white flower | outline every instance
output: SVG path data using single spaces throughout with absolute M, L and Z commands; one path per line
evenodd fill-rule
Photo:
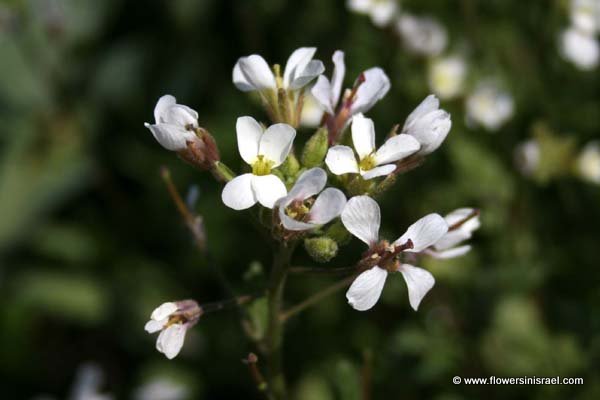
M 437 58 L 433 60 L 429 67 L 428 80 L 431 90 L 442 99 L 451 99 L 463 93 L 467 69 L 467 65 L 465 61 L 461 56 L 452 56 Z
M 540 147 L 538 141 L 535 139 L 530 139 L 517 146 L 515 150 L 515 159 L 516 165 L 523 175 L 527 176 L 531 176 L 535 173 L 540 161 Z
M 375 152 L 375 133 L 373 121 L 360 114 L 353 118 L 351 127 L 353 144 L 359 158 L 358 162 L 351 147 L 339 145 L 329 148 L 325 161 L 332 174 L 339 175 L 350 173 L 360 173 L 362 178 L 366 180 L 389 174 L 397 168 L 394 163 L 418 151 L 420 147 L 418 141 L 410 135 L 402 134 L 391 137 Z
M 403 127 L 402 133 L 412 136 L 419 142 L 420 146 L 419 154 L 424 155 L 431 153 L 439 147 L 445 139 L 449 132 L 451 127 L 451 121 L 450 114 L 439 108 L 439 100 L 433 95 L 429 95 L 423 100 L 407 118 Z
M 570 5 L 570 18 L 573 25 L 581 31 L 590 34 L 594 34 L 600 30 L 600 0 L 571 0 Z
M 139 400 L 182 400 L 190 398 L 190 391 L 188 387 L 182 383 L 173 380 L 167 377 L 154 378 L 152 381 L 146 383 L 135 391 L 134 399 Z
M 349 113 L 349 117 L 358 113 L 362 113 L 366 112 L 373 107 L 375 103 L 386 95 L 390 88 L 390 80 L 382 69 L 378 67 L 373 67 L 363 72 L 361 78 L 363 80 L 359 85 L 351 101 Z M 331 115 L 335 115 L 342 92 L 343 81 L 345 74 L 344 52 L 338 50 L 333 54 L 332 59 L 334 65 L 334 69 L 331 80 L 321 74 L 312 89 L 311 93 L 324 110 Z
M 466 106 L 467 122 L 481 125 L 488 130 L 494 131 L 500 128 L 506 121 L 512 117 L 514 109 L 513 97 L 507 92 L 500 89 L 494 82 L 489 81 L 478 84 L 474 91 L 466 98 Z
M 585 70 L 590 70 L 598 66 L 600 58 L 600 45 L 597 39 L 590 35 L 575 28 L 570 27 L 562 32 L 560 38 L 560 51 L 563 57 L 574 64 L 580 69 Z
M 157 308 L 152 312 L 150 321 L 147 322 L 144 328 L 148 333 L 154 333 L 160 331 L 156 344 L 156 349 L 170 359 L 173 359 L 180 351 L 183 345 L 187 329 L 189 324 L 179 321 L 171 323 L 171 317 L 180 309 L 175 302 L 166 302 Z
M 396 0 L 347 0 L 347 7 L 352 11 L 361 14 L 369 15 L 374 25 L 381 27 L 387 26 L 393 19 L 397 13 L 399 8 Z
M 583 149 L 577 158 L 576 164 L 579 175 L 590 182 L 597 184 L 600 184 L 600 142 L 594 141 L 587 144 Z
M 404 263 L 396 263 L 395 259 L 403 252 L 419 253 L 435 243 L 446 234 L 448 227 L 444 219 L 439 214 L 430 214 L 422 218 L 409 227 L 401 237 L 391 244 L 384 242 L 379 243 L 380 211 L 378 204 L 368 196 L 356 196 L 349 200 L 341 216 L 342 221 L 347 230 L 368 245 L 372 253 L 369 258 L 386 263 L 376 265 L 360 274 L 354 281 L 346 294 L 349 304 L 357 310 L 364 311 L 373 307 L 379 299 L 389 272 L 401 272 L 407 284 L 410 305 L 416 311 L 422 299 L 435 283 L 433 276 L 427 271 L 418 267 Z
M 294 51 L 287 61 L 282 81 L 278 83 L 276 77 L 265 60 L 259 55 L 254 54 L 246 57 L 241 57 L 233 68 L 233 81 L 236 87 L 243 91 L 252 91 L 275 90 L 280 87 L 287 90 L 298 90 L 306 85 L 315 78 L 324 72 L 324 67 L 321 61 L 312 59 L 316 51 L 315 47 L 303 47 Z
M 69 400 L 110 400 L 115 399 L 113 395 L 100 393 L 104 382 L 104 373 L 97 364 L 88 362 L 78 367 L 75 380 L 71 389 Z
M 288 194 L 285 185 L 276 175 L 271 174 L 271 170 L 281 165 L 287 157 L 291 149 L 296 132 L 291 126 L 281 123 L 272 125 L 264 131 L 260 124 L 251 117 L 239 117 L 236 126 L 239 153 L 243 160 L 252 167 L 252 172 L 241 175 L 236 177 L 226 184 L 222 192 L 222 201 L 229 207 L 236 210 L 242 210 L 251 207 L 258 202 L 265 207 L 272 208 L 276 201 Z
M 463 255 L 470 251 L 471 246 L 467 245 L 457 246 L 462 242 L 471 238 L 473 232 L 480 227 L 479 215 L 478 211 L 472 208 L 461 208 L 453 211 L 445 216 L 444 218 L 449 228 L 448 232 L 437 241 L 430 249 L 426 250 L 426 253 L 436 258 L 444 259 L 458 257 Z
M 168 95 L 164 95 L 158 101 L 154 110 L 155 124 L 144 123 L 145 127 L 149 128 L 156 140 L 166 149 L 172 151 L 177 151 L 186 150 L 188 141 L 195 141 L 197 137 L 193 129 L 198 127 L 198 115 L 196 111 L 184 105 L 177 104 L 175 97 Z
M 428 17 L 418 17 L 407 14 L 402 14 L 398 19 L 396 25 L 396 30 L 401 36 L 404 44 L 409 51 L 426 56 L 434 56 L 438 55 L 445 49 L 447 42 L 447 34 L 445 28 L 435 19 Z
M 288 195 L 277 202 L 279 209 L 279 217 L 285 229 L 294 231 L 298 231 L 311 229 L 327 223 L 340 215 L 346 203 L 346 197 L 339 189 L 333 188 L 322 189 L 326 186 L 327 176 L 326 172 L 320 168 L 313 168 L 306 171 L 300 176 Z M 320 193 L 313 202 L 312 197 Z

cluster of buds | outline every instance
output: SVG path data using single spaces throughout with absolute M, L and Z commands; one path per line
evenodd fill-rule
M 433 287 L 435 280 L 429 272 L 412 264 L 421 257 L 451 258 L 465 254 L 471 247 L 463 244 L 479 226 L 477 210 L 462 208 L 447 215 L 429 214 L 410 226 L 404 235 L 393 242 L 379 239 L 380 209 L 374 198 L 390 188 L 397 175 L 418 166 L 445 141 L 452 124 L 449 113 L 442 109 L 437 96 L 429 95 L 408 115 L 403 125 L 395 124 L 382 146 L 376 147 L 375 123 L 364 115 L 390 90 L 390 80 L 381 68 L 373 67 L 361 73 L 350 88 L 343 90 L 345 73 L 344 52 L 336 51 L 333 56 L 334 71 L 330 79 L 323 75 L 323 63 L 313 59 L 316 48 L 297 49 L 289 58 L 282 77 L 276 64 L 272 69 L 260 55 L 240 57 L 233 70 L 233 82 L 241 91 L 258 93 L 272 124 L 266 125 L 249 116 L 238 117 L 235 127 L 239 154 L 248 166 L 237 176 L 219 160 L 214 139 L 198 125 L 196 111 L 176 103 L 173 96 L 162 96 L 155 109 L 156 125 L 147 125 L 160 143 L 193 164 L 212 171 L 225 182 L 221 196 L 224 205 L 235 210 L 245 210 L 257 206 L 262 207 L 259 219 L 283 247 L 295 249 L 294 243 L 302 241 L 307 252 L 317 262 L 329 262 L 353 235 L 370 246 L 354 269 L 356 278 L 346 294 L 349 304 L 358 311 L 369 310 L 378 301 L 388 274 L 400 272 L 407 283 L 410 304 L 416 310 L 425 294 Z M 149 332 L 161 331 L 156 348 L 171 359 L 180 351 L 186 331 L 209 307 L 200 307 L 193 301 L 166 303 L 156 309 L 146 327 Z M 321 123 L 297 157 L 294 141 L 307 92 L 322 111 Z M 350 136 L 349 141 L 343 138 L 347 130 Z

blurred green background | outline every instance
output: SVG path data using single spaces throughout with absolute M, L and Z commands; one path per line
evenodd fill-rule
M 153 108 L 158 97 L 168 92 L 199 112 L 201 125 L 213 132 L 226 162 L 237 170 L 241 164 L 235 145 L 235 119 L 243 114 L 266 120 L 263 110 L 231 83 L 231 70 L 238 57 L 254 53 L 283 64 L 295 47 L 316 46 L 330 76 L 332 51 L 340 48 L 346 52 L 346 87 L 364 69 L 381 65 L 393 81 L 390 93 L 368 114 L 375 120 L 380 141 L 394 123 L 400 123 L 428 93 L 426 59 L 406 53 L 392 29 L 375 28 L 368 17 L 349 13 L 343 1 L 250 1 L 2 0 L 0 7 L 0 379 L 3 399 L 30 399 L 42 394 L 57 398 L 68 398 L 80 367 L 93 361 L 105 376 L 99 390 L 116 398 L 132 398 L 138 387 L 162 377 L 185 387 L 189 399 L 259 399 L 242 359 L 255 348 L 244 338 L 236 311 L 209 314 L 190 332 L 182 353 L 172 362 L 154 350 L 155 337 L 145 334 L 143 326 L 153 308 L 164 301 L 189 298 L 208 303 L 228 296 L 211 267 L 219 268 L 239 294 L 257 288 L 257 278 L 247 271 L 254 261 L 268 269 L 270 252 L 243 213 L 234 212 L 220 203 L 220 187 L 205 173 L 196 172 L 159 146 L 142 123 L 153 121 Z M 362 399 L 360 376 L 371 370 L 370 399 L 600 399 L 600 276 L 598 248 L 600 241 L 600 188 L 572 176 L 557 154 L 545 160 L 551 178 L 526 179 L 514 165 L 514 148 L 539 131 L 568 153 L 600 135 L 600 82 L 598 69 L 583 73 L 559 57 L 556 35 L 568 24 L 568 2 L 502 0 L 402 1 L 401 10 L 437 18 L 448 29 L 449 47 L 465 49 L 473 76 L 491 73 L 500 77 L 515 100 L 515 116 L 495 133 L 465 126 L 463 97 L 441 103 L 452 115 L 453 127 L 444 145 L 419 169 L 402 177 L 381 202 L 384 235 L 392 239 L 423 214 L 470 206 L 481 208 L 483 225 L 473 241 L 474 250 L 465 257 L 442 262 L 424 261 L 438 281 L 416 314 L 410 309 L 403 280 L 391 279 L 380 304 L 367 314 L 351 310 L 341 292 L 288 323 L 284 359 L 295 400 Z M 195 184 L 200 193 L 195 209 L 204 217 L 213 266 L 199 255 L 158 174 L 161 165 L 167 166 L 182 193 Z M 586 379 L 583 386 L 453 386 L 452 376 L 577 376 Z M 334 280 L 330 277 L 294 277 L 289 281 L 288 301 L 291 305 Z M 344 266 L 355 260 L 362 246 L 347 247 L 331 265 Z M 300 250 L 298 266 L 312 262 Z M 312 131 L 299 131 L 298 140 L 305 141 Z

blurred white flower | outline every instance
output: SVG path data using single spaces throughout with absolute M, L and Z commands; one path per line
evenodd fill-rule
M 114 398 L 112 395 L 100 393 L 100 389 L 103 383 L 104 378 L 103 373 L 99 366 L 92 362 L 86 363 L 78 367 L 76 377 L 70 395 L 69 400 L 111 400 Z
M 246 57 L 241 57 L 233 68 L 233 81 L 236 87 L 243 91 L 253 91 L 274 90 L 281 88 L 288 90 L 299 90 L 325 71 L 322 61 L 312 59 L 316 51 L 315 47 L 303 47 L 294 51 L 287 61 L 282 79 L 279 83 L 275 75 L 265 60 L 259 55 L 254 54 Z
M 396 169 L 394 162 L 398 161 L 418 151 L 420 147 L 419 142 L 412 136 L 405 134 L 396 135 L 387 140 L 377 151 L 375 147 L 375 133 L 373 121 L 360 114 L 353 117 L 351 127 L 353 144 L 359 159 L 357 160 L 351 147 L 339 145 L 331 147 L 328 151 L 325 161 L 332 174 L 339 175 L 350 173 L 360 173 L 362 178 L 366 180 L 381 176 L 388 175 Z
M 447 136 L 451 127 L 451 121 L 450 114 L 439 108 L 439 100 L 433 95 L 429 95 L 423 100 L 407 118 L 403 127 L 402 133 L 412 136 L 419 142 L 420 146 L 419 154 L 425 155 L 431 153 L 440 146 Z
M 294 128 L 289 125 L 280 123 L 272 125 L 266 130 L 252 117 L 239 117 L 236 124 L 238 147 L 242 159 L 252 167 L 252 172 L 241 175 L 234 178 L 226 184 L 222 192 L 222 200 L 226 206 L 236 210 L 248 209 L 258 202 L 265 207 L 272 208 L 276 201 L 287 194 L 286 187 L 279 177 L 271 173 L 272 169 L 281 165 L 287 157 L 291 149 L 296 132 Z
M 383 27 L 389 25 L 398 12 L 399 10 L 397 0 L 347 0 L 347 7 L 352 11 L 359 14 L 369 15 L 373 24 L 379 27 Z
M 153 311 L 151 315 L 151 319 L 147 322 L 144 328 L 148 333 L 160 332 L 156 344 L 156 349 L 170 359 L 178 355 L 184 343 L 185 336 L 188 329 L 196 324 L 202 313 L 202 310 L 194 300 L 184 300 L 176 302 L 166 302 L 162 304 Z
M 528 176 L 532 176 L 536 170 L 539 164 L 540 158 L 540 148 L 539 144 L 537 140 L 532 138 L 524 142 L 517 146 L 515 150 L 515 162 L 517 167 L 523 175 Z
M 570 17 L 572 25 L 581 31 L 591 35 L 598 32 L 600 29 L 600 0 L 571 0 L 570 5 Z
M 349 103 L 348 118 L 358 113 L 364 113 L 371 109 L 375 103 L 386 95 L 390 88 L 390 81 L 388 77 L 382 69 L 378 67 L 373 67 L 363 72 L 359 78 L 358 87 L 352 98 L 343 99 Z M 311 91 L 311 93 L 324 110 L 331 115 L 335 114 L 340 100 L 345 72 L 344 53 L 338 50 L 332 55 L 332 60 L 334 64 L 334 70 L 332 76 L 331 81 L 323 75 L 320 76 Z
M 592 141 L 585 146 L 578 156 L 576 163 L 578 173 L 583 179 L 596 184 L 600 184 L 600 141 Z
M 166 149 L 172 151 L 181 151 L 187 149 L 187 141 L 195 141 L 197 138 L 193 128 L 198 128 L 198 115 L 196 111 L 184 105 L 177 104 L 175 98 L 171 95 L 164 95 L 158 101 L 154 110 L 155 124 L 144 123 L 144 125 L 150 130 L 157 141 Z
M 501 127 L 504 123 L 512 117 L 514 109 L 514 104 L 512 96 L 506 91 L 502 90 L 494 83 L 490 81 L 479 83 L 473 92 L 469 94 L 466 100 L 466 106 L 467 122 L 477 124 L 482 126 L 488 130 L 495 131 Z
M 580 69 L 585 70 L 590 70 L 598 66 L 600 58 L 600 45 L 597 39 L 591 35 L 572 27 L 569 28 L 562 31 L 560 38 L 560 51 L 563 57 L 574 64 Z
M 156 378 L 146 383 L 135 391 L 134 399 L 139 400 L 183 400 L 189 398 L 190 393 L 189 388 L 185 385 L 168 378 Z
M 470 251 L 471 245 L 465 245 L 457 246 L 462 242 L 471 238 L 474 231 L 480 227 L 479 212 L 472 208 L 461 208 L 453 211 L 445 216 L 444 219 L 449 227 L 448 232 L 437 241 L 431 248 L 426 250 L 426 253 L 436 258 L 443 259 L 458 257 L 463 255 Z
M 434 59 L 429 66 L 428 75 L 429 88 L 442 99 L 450 99 L 462 94 L 464 90 L 467 67 L 465 60 L 461 56 L 454 55 L 452 56 L 442 57 Z
M 327 174 L 322 168 L 313 168 L 304 172 L 298 179 L 288 195 L 277 202 L 279 210 L 279 217 L 285 229 L 294 231 L 309 230 L 325 224 L 329 222 L 340 215 L 346 203 L 346 198 L 341 190 L 334 188 L 328 188 L 324 190 L 327 180 Z M 316 199 L 313 197 L 318 194 Z
M 379 240 L 380 212 L 378 204 L 368 196 L 356 196 L 349 200 L 341 216 L 342 222 L 348 231 L 368 245 L 372 254 L 368 257 L 378 264 L 361 273 L 354 281 L 346 294 L 349 303 L 355 310 L 364 311 L 370 309 L 378 302 L 389 272 L 401 272 L 407 284 L 410 305 L 416 311 L 422 299 L 435 283 L 433 276 L 427 271 L 416 266 L 396 261 L 402 252 L 419 253 L 438 241 L 446 234 L 448 227 L 444 219 L 439 214 L 430 214 L 422 218 L 409 227 L 403 235 L 391 244 Z
M 436 20 L 430 17 L 419 17 L 404 13 L 398 19 L 396 23 L 396 30 L 401 37 L 406 48 L 414 53 L 427 56 L 438 56 L 445 48 L 448 40 L 445 28 Z

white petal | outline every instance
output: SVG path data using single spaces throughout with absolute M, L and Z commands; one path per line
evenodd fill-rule
M 242 72 L 239 60 L 235 65 L 233 70 L 232 77 L 233 82 L 236 87 L 240 90 L 245 92 L 249 91 L 256 90 L 256 89 L 246 78 Z
M 252 187 L 255 197 L 262 206 L 272 209 L 276 201 L 286 196 L 287 192 L 285 185 L 276 175 L 268 175 L 260 176 L 252 175 Z
M 405 131 L 412 126 L 417 119 L 419 119 L 433 111 L 439 109 L 439 101 L 435 95 L 429 94 L 411 113 L 407 118 L 403 127 L 403 131 Z
M 464 207 L 465 208 L 460 208 L 453 211 L 445 215 L 444 219 L 445 219 L 448 225 L 453 225 L 463 220 L 471 215 L 472 215 L 475 210 L 474 208 Z M 476 218 L 471 218 L 474 219 Z
M 358 165 L 352 147 L 338 145 L 330 148 L 326 156 L 325 163 L 331 172 L 336 175 L 341 175 L 347 173 L 358 173 L 359 171 Z
M 239 69 L 245 78 L 245 81 L 250 85 L 246 85 L 242 80 L 242 84 L 237 87 L 241 90 L 246 90 L 248 86 L 251 86 L 254 90 L 273 89 L 276 87 L 275 78 L 266 61 L 260 55 L 251 55 L 247 57 L 243 57 L 238 60 L 239 65 Z
M 157 321 L 161 321 L 168 317 L 172 314 L 177 311 L 178 308 L 176 304 L 172 302 L 165 302 L 158 307 L 153 311 L 151 315 L 151 319 Z
M 463 245 L 465 246 L 460 246 L 440 251 L 428 249 L 426 250 L 426 254 L 438 259 L 448 259 L 462 256 L 468 253 L 471 249 L 471 245 Z
M 407 285 L 410 305 L 416 312 L 420 303 L 429 290 L 434 286 L 435 280 L 432 274 L 425 270 L 408 264 L 402 264 L 399 269 L 405 280 Z
M 448 231 L 442 238 L 436 242 L 434 246 L 436 250 L 445 250 L 455 246 L 460 243 L 468 239 L 472 236 L 470 232 L 466 232 L 459 230 Z
M 145 324 L 144 328 L 149 334 L 154 333 L 160 331 L 163 327 L 166 322 L 168 322 L 166 319 L 162 321 L 158 321 L 151 319 Z
M 155 107 L 154 111 L 155 123 L 157 124 L 161 122 L 161 116 L 165 114 L 166 110 L 170 107 L 176 104 L 176 98 L 171 95 L 165 95 L 160 97 Z
M 270 126 L 263 134 L 260 140 L 258 154 L 263 155 L 269 160 L 274 162 L 273 169 L 283 163 L 290 152 L 296 132 L 294 128 L 289 125 L 281 123 L 278 123 Z
M 320 75 L 324 72 L 325 68 L 323 64 L 320 60 L 311 60 L 302 71 L 297 74 L 289 86 L 290 89 L 295 90 L 299 89 L 305 86 L 315 78 Z
M 189 125 L 193 126 L 197 126 L 197 120 L 198 116 L 197 112 L 192 109 L 188 107 L 183 105 L 176 104 L 166 108 L 161 115 L 161 123 L 165 123 L 180 126 L 185 128 Z
M 334 64 L 334 68 L 331 81 L 331 102 L 334 108 L 338 102 L 341 95 L 343 80 L 345 75 L 345 71 L 344 52 L 339 50 L 334 52 L 332 59 Z
M 302 47 L 304 48 L 299 48 L 293 52 L 287 60 L 284 72 L 283 81 L 286 88 L 291 84 L 294 79 L 307 65 L 311 60 L 316 52 L 316 48 L 312 47 Z
M 378 237 L 380 224 L 380 209 L 375 200 L 367 196 L 355 196 L 348 201 L 341 215 L 342 222 L 347 230 L 355 236 L 370 246 L 374 244 L 378 241 Z
M 386 164 L 400 160 L 418 151 L 420 147 L 419 142 L 412 136 L 404 134 L 400 134 L 388 139 L 377 151 L 375 155 L 375 160 L 377 165 Z
M 263 128 L 254 118 L 247 116 L 237 118 L 236 127 L 237 139 L 239 152 L 243 160 L 250 165 L 254 163 L 258 154 L 260 141 L 263 134 Z
M 373 107 L 376 102 L 385 96 L 390 88 L 390 80 L 382 69 L 377 67 L 374 67 L 364 72 L 365 81 L 357 88 L 356 98 L 351 108 L 351 113 L 354 114 L 362 112 L 366 112 Z
M 162 146 L 166 149 L 172 151 L 179 151 L 187 149 L 187 142 L 196 140 L 196 136 L 194 133 L 183 128 L 175 125 L 166 124 L 152 125 L 145 123 L 145 127 L 151 130 L 154 137 L 159 143 Z
M 173 359 L 180 351 L 183 345 L 187 328 L 183 324 L 177 323 L 170 326 L 161 332 L 157 338 L 156 347 L 158 351 L 164 354 L 169 359 Z
M 377 302 L 382 292 L 388 273 L 385 269 L 376 266 L 360 274 L 354 281 L 346 293 L 346 297 L 350 305 L 355 309 L 359 311 L 366 311 L 373 307 Z
M 371 154 L 375 149 L 375 128 L 372 120 L 363 116 L 361 113 L 353 117 L 351 128 L 354 147 L 361 160 Z
M 320 192 L 325 187 L 327 180 L 327 174 L 322 168 L 312 168 L 302 173 L 290 191 L 288 197 L 294 200 L 304 200 Z
M 369 12 L 372 7 L 372 0 L 347 0 L 347 6 L 350 10 L 355 12 L 364 14 Z
M 390 0 L 386 1 L 376 1 L 370 11 L 370 15 L 371 19 L 375 26 L 380 27 L 384 27 L 388 25 L 393 19 L 396 15 L 397 8 L 397 4 L 395 0 Z
M 328 79 L 324 75 L 320 75 L 317 80 L 311 91 L 312 96 L 316 99 L 321 108 L 331 115 L 335 114 L 334 113 L 334 105 L 331 100 L 332 87 Z
M 319 194 L 309 213 L 309 221 L 312 223 L 321 225 L 327 223 L 340 215 L 346 204 L 346 197 L 341 190 L 334 188 L 328 188 Z
M 409 227 L 404 235 L 403 235 L 393 244 L 397 245 L 401 245 L 405 243 L 410 239 L 413 244 L 413 248 L 404 250 L 408 252 L 420 252 L 426 248 L 436 243 L 448 230 L 448 226 L 443 218 L 437 214 L 430 214 L 420 219 Z
M 222 200 L 225 205 L 235 210 L 243 210 L 251 207 L 257 202 L 252 185 L 253 176 L 251 173 L 247 173 L 234 178 L 225 185 L 222 192 Z
M 429 154 L 438 148 L 445 139 L 448 134 L 451 127 L 451 119 L 449 114 L 443 110 L 435 110 L 416 120 L 410 125 L 408 129 L 403 132 L 414 136 L 419 142 L 421 146 L 419 153 L 424 154 Z
M 384 165 L 381 165 L 366 171 L 365 172 L 361 171 L 362 179 L 367 180 L 372 179 L 377 177 L 382 176 L 388 175 L 396 169 L 396 165 L 392 164 L 388 164 Z

